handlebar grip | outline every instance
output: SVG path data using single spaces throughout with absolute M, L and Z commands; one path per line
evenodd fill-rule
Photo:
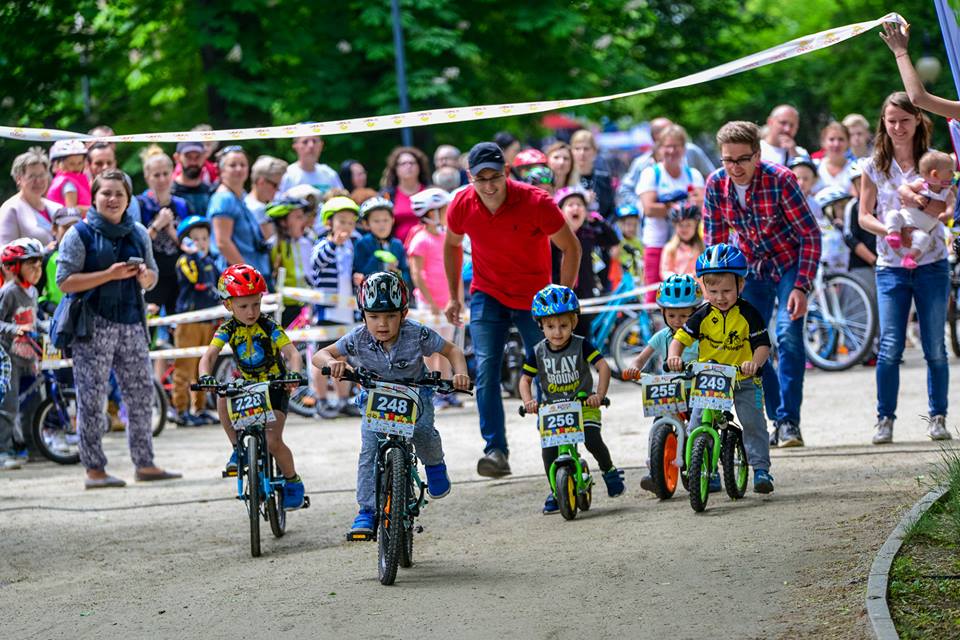
M 321 368 L 321 375 L 328 376 L 330 375 L 331 371 L 330 367 L 326 366 Z
M 202 386 L 196 383 L 192 383 L 191 385 L 190 383 L 190 390 L 193 391 L 199 391 L 204 390 Z
M 609 407 L 610 405 L 610 398 L 605 396 L 602 400 L 601 404 L 605 407 Z
M 518 408 L 518 412 L 521 417 L 525 417 L 526 413 L 526 411 L 524 405 L 520 405 Z

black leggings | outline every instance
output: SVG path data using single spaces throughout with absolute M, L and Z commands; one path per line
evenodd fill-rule
M 585 445 L 587 449 L 593 456 L 596 460 L 601 472 L 609 471 L 613 466 L 609 451 L 602 438 L 600 426 L 595 424 L 584 424 L 585 441 Z M 542 456 L 545 472 L 549 474 L 551 464 L 555 461 L 558 456 L 558 447 L 542 448 Z

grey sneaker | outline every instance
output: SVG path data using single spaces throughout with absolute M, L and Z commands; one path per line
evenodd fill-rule
M 509 464 L 506 454 L 499 450 L 492 450 L 479 459 L 477 465 L 477 473 L 482 476 L 494 478 L 499 478 L 511 474 L 511 470 Z
M 945 415 L 938 415 L 936 416 L 931 416 L 928 420 L 928 435 L 931 439 L 936 441 L 941 440 L 950 440 L 952 437 L 945 425 Z
M 16 457 L 6 453 L 0 453 L 0 470 L 16 470 L 21 468 L 21 463 Z
M 802 447 L 804 444 L 799 425 L 797 425 L 789 421 L 781 421 L 778 426 L 781 448 L 794 447 Z
M 889 417 L 883 417 L 878 420 L 875 433 L 872 439 L 872 443 L 876 445 L 891 443 L 893 438 L 893 433 L 894 419 Z

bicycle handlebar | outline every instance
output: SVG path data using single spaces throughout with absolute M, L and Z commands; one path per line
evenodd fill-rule
M 524 405 L 520 405 L 518 408 L 518 412 L 521 417 L 526 417 L 527 413 Z M 605 407 L 610 407 L 610 401 L 609 397 L 604 397 L 601 401 L 601 405 Z M 580 404 L 585 404 L 587 398 L 576 398 L 582 403 Z
M 674 371 L 665 371 L 662 375 L 671 377 L 674 379 L 681 379 L 688 380 L 694 378 L 693 368 L 694 362 L 689 362 L 684 364 L 683 370 L 678 372 Z M 629 381 L 636 381 L 641 379 L 644 374 L 645 373 L 641 372 L 638 375 L 629 377 L 624 376 L 622 380 Z M 740 365 L 724 365 L 734 367 L 738 373 L 742 373 L 742 369 Z M 715 362 L 707 362 L 710 364 L 719 364 Z
M 236 380 L 229 382 L 218 382 L 214 384 L 208 384 L 194 383 L 190 385 L 190 391 L 211 391 L 216 392 L 218 396 L 224 397 L 228 397 L 236 395 L 240 393 L 247 387 L 261 383 L 263 381 Z M 304 386 L 308 385 L 308 380 L 299 374 L 288 374 L 286 376 L 268 380 L 270 389 L 281 389 L 289 385 Z
M 367 389 L 375 388 L 380 383 L 397 384 L 410 387 L 419 387 L 432 388 L 441 394 L 462 393 L 469 395 L 473 395 L 470 390 L 462 390 L 454 388 L 452 380 L 441 378 L 438 371 L 429 371 L 425 377 L 418 379 L 385 380 L 380 376 L 361 367 L 357 369 L 346 369 L 340 379 L 350 382 L 354 382 Z M 331 374 L 331 367 L 321 367 L 321 374 L 327 376 Z M 469 389 L 473 389 L 472 382 Z

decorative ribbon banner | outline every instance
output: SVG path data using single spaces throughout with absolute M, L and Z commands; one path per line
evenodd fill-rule
M 888 21 L 906 25 L 906 21 L 897 13 L 890 13 L 879 19 L 842 26 L 792 40 L 754 54 L 680 78 L 638 90 L 589 98 L 474 106 L 470 107 L 442 109 L 305 124 L 197 132 L 191 131 L 150 133 L 96 137 L 63 130 L 9 127 L 0 127 L 0 137 L 32 141 L 49 142 L 60 139 L 87 139 L 124 143 L 128 142 L 149 143 L 153 142 L 218 141 L 289 138 L 314 135 L 326 136 L 463 122 L 552 111 L 630 97 L 641 94 L 695 85 L 732 75 L 829 47 L 859 35 Z

